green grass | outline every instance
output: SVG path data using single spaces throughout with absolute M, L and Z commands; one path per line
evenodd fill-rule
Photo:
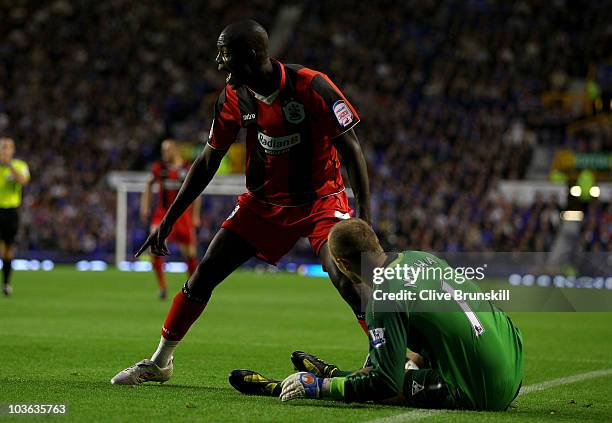
M 360 422 L 409 412 L 406 408 L 310 401 L 301 401 L 285 404 L 275 399 L 243 396 L 232 389 L 227 382 L 227 375 L 233 368 L 252 368 L 274 377 L 283 377 L 293 371 L 288 356 L 295 348 L 311 351 L 345 368 L 359 368 L 366 354 L 367 342 L 350 311 L 327 280 L 305 278 L 293 275 L 240 272 L 233 275 L 217 289 L 208 308 L 176 351 L 175 375 L 169 383 L 130 387 L 111 386 L 109 379 L 118 371 L 151 354 L 158 344 L 161 325 L 170 302 L 160 302 L 156 297 L 156 287 L 152 275 L 111 271 L 100 273 L 81 273 L 65 267 L 49 272 L 15 272 L 14 297 L 0 299 L 0 403 L 64 403 L 69 405 L 69 415 L 62 421 L 149 421 L 162 419 L 172 421 L 333 421 Z M 512 317 L 524 334 L 526 357 L 525 385 L 594 370 L 612 368 L 612 335 L 610 314 L 545 313 L 517 313 Z M 612 377 L 608 376 L 521 396 L 506 413 L 444 412 L 431 417 L 429 421 L 612 421 Z M 181 275 L 169 275 L 171 291 L 177 291 L 183 280 Z M 13 417 L 30 421 L 36 418 Z

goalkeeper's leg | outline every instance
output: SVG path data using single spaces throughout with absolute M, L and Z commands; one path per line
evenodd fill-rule
M 281 381 L 268 378 L 257 372 L 251 370 L 241 369 L 231 371 L 228 378 L 230 385 L 243 394 L 253 395 L 279 397 L 281 392 Z
M 417 408 L 439 409 L 442 408 L 452 409 L 463 408 L 450 394 L 448 386 L 439 371 L 434 369 L 420 369 L 416 370 L 408 370 L 405 374 L 402 392 L 396 397 L 381 401 L 382 404 L 392 405 L 407 406 Z
M 232 371 L 229 376 L 229 383 L 242 394 L 280 397 L 281 389 L 281 381 L 266 377 L 259 373 L 251 370 L 239 369 Z M 328 363 L 311 354 L 300 351 L 294 351 L 291 355 L 291 360 L 295 368 L 299 371 L 309 372 L 318 377 L 325 378 L 337 377 L 350 375 L 352 372 L 341 371 L 336 365 Z
M 279 397 L 281 391 L 280 381 L 266 377 L 259 373 L 251 370 L 238 369 L 232 371 L 229 376 L 229 383 L 242 394 Z M 295 368 L 299 371 L 309 372 L 318 377 L 325 378 L 337 377 L 350 375 L 352 372 L 341 371 L 336 365 L 328 363 L 311 354 L 300 351 L 294 351 L 291 355 L 291 360 Z
M 323 360 L 311 354 L 300 351 L 294 351 L 291 355 L 291 360 L 297 371 L 309 372 L 320 378 L 327 378 L 347 376 L 354 372 L 340 370 L 336 365 L 327 363 Z
M 371 368 L 372 364 L 370 360 L 370 355 L 367 356 L 362 368 L 356 371 L 344 371 L 334 364 L 330 364 L 312 354 L 300 351 L 294 351 L 291 355 L 291 360 L 296 370 L 304 372 L 309 372 L 313 374 L 317 377 L 324 378 L 339 377 L 346 376 L 360 372 L 367 371 Z M 406 370 L 417 370 L 425 364 L 423 357 L 416 353 L 407 350 L 406 357 Z

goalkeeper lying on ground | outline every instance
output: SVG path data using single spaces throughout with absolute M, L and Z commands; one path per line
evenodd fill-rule
M 230 375 L 230 383 L 239 391 L 248 394 L 279 396 L 284 401 L 305 398 L 338 400 L 348 402 L 364 402 L 371 401 L 416 407 L 485 410 L 505 410 L 520 391 L 523 369 L 522 341 L 520 331 L 514 327 L 509 317 L 489 301 L 454 300 L 454 291 L 478 293 L 480 289 L 472 281 L 442 280 L 417 274 L 414 278 L 402 279 L 393 277 L 373 285 L 371 274 L 372 269 L 391 269 L 406 265 L 413 269 L 424 268 L 449 270 L 448 263 L 426 252 L 384 253 L 375 234 L 366 222 L 356 219 L 350 219 L 336 224 L 329 235 L 329 244 L 332 255 L 340 270 L 355 283 L 365 283 L 382 293 L 417 292 L 416 300 L 376 299 L 373 295 L 367 304 L 366 319 L 370 336 L 370 364 L 356 372 L 345 372 L 309 354 L 298 352 L 292 353 L 292 360 L 299 373 L 292 374 L 282 382 L 267 378 L 256 372 L 248 370 L 235 370 Z M 452 301 L 440 301 L 420 299 L 420 291 L 452 294 Z M 368 271 L 362 271 L 362 252 L 368 263 Z M 416 352 L 407 363 L 406 349 Z

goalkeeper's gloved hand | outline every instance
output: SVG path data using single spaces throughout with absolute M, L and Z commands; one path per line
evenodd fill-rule
M 322 399 L 323 393 L 329 384 L 329 379 L 318 378 L 314 374 L 307 372 L 299 372 L 289 376 L 281 382 L 281 392 L 280 397 L 283 402 L 301 398 L 314 399 Z

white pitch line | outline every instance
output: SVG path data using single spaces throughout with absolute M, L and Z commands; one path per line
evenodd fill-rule
M 575 358 L 577 359 L 572 358 L 572 363 L 600 364 L 610 365 L 612 364 L 612 360 L 600 359 L 595 359 Z M 525 359 L 527 360 L 538 361 L 547 361 L 568 363 L 567 357 L 563 358 L 559 357 L 544 357 L 540 356 L 536 357 L 531 356 Z
M 541 391 L 560 386 L 606 376 L 612 375 L 612 368 L 599 370 L 563 377 L 542 382 L 522 387 L 518 395 L 519 396 Z M 365 423 L 395 423 L 413 421 L 424 419 L 442 413 L 452 412 L 454 410 L 437 410 L 415 409 L 408 412 L 368 421 Z
M 605 376 L 612 375 L 612 368 L 605 369 L 564 377 L 522 387 L 519 396 L 548 389 L 559 386 Z

